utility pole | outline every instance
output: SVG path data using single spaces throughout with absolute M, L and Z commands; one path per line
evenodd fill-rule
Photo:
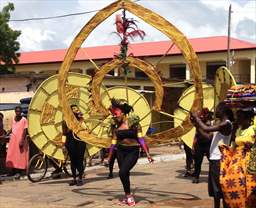
M 231 11 L 232 13 L 231 7 L 231 3 L 229 7 L 228 20 L 228 34 L 227 49 L 227 64 L 226 64 L 228 69 L 230 70 L 230 62 L 231 58 L 229 57 L 231 57 L 230 50 L 230 39 L 231 23 Z

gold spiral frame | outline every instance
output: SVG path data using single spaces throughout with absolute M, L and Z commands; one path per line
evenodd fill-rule
M 125 9 L 143 20 L 160 31 L 172 40 L 176 46 L 180 49 L 191 72 L 193 78 L 196 91 L 195 96 L 191 110 L 194 111 L 200 109 L 202 106 L 202 101 L 203 95 L 201 77 L 201 72 L 198 59 L 191 45 L 184 35 L 173 25 L 162 17 L 154 12 L 128 0 L 118 0 L 99 11 L 96 15 L 92 17 L 88 23 L 83 27 L 73 41 L 66 54 L 63 62 L 59 71 L 59 81 L 58 88 L 59 98 L 63 111 L 65 121 L 66 120 L 68 127 L 72 129 L 80 138 L 91 144 L 101 146 L 108 146 L 111 142 L 108 140 L 104 140 L 91 135 L 87 130 L 83 128 L 75 118 L 68 104 L 65 89 L 65 83 L 67 79 L 67 75 L 77 53 L 82 44 L 93 30 L 107 18 L 117 11 L 123 9 Z M 175 128 L 156 134 L 152 138 L 147 138 L 148 142 L 152 144 L 159 143 L 167 143 L 172 138 L 181 136 L 193 128 L 188 116 L 182 124 L 183 128 L 179 127 Z M 161 110 L 157 108 L 154 110 Z
M 125 59 L 125 64 L 129 64 L 129 66 L 137 68 L 141 70 L 150 78 L 153 83 L 155 90 L 155 95 L 156 93 L 153 109 L 160 112 L 163 98 L 164 91 L 162 86 L 162 82 L 160 77 L 156 71 L 153 65 L 142 60 L 132 57 L 127 57 L 126 61 Z M 112 70 L 112 69 L 117 68 L 123 65 L 124 61 L 120 59 L 116 58 L 102 66 L 96 73 L 92 80 L 92 98 L 94 105 L 95 109 L 99 112 L 104 114 L 108 116 L 109 112 L 102 104 L 100 93 L 100 88 L 97 86 L 101 86 L 104 78 L 106 74 Z

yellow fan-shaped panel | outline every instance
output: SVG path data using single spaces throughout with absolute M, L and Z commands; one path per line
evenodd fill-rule
M 62 126 L 63 116 L 62 109 L 60 105 L 57 91 L 58 81 L 58 75 L 54 75 L 43 82 L 39 87 L 32 99 L 29 108 L 28 119 L 29 125 L 28 129 L 30 137 L 37 147 L 43 152 L 49 156 L 53 157 L 60 160 L 64 160 L 64 155 L 61 148 L 60 144 L 62 133 Z M 86 75 L 75 73 L 69 73 L 67 78 L 66 89 L 68 100 L 68 105 L 74 104 L 78 105 L 80 109 L 84 115 L 85 120 L 89 118 L 89 110 L 88 106 L 89 98 L 90 94 L 88 90 L 88 85 L 92 77 Z M 99 151 L 99 147 L 92 147 L 91 145 L 87 145 L 88 152 L 91 155 Z
M 215 109 L 219 102 L 223 102 L 226 97 L 227 90 L 230 89 L 231 86 L 237 85 L 235 80 L 230 70 L 223 66 L 223 67 L 218 68 L 215 75 L 214 87 L 215 93 L 214 100 L 215 98 L 214 108 L 215 106 Z
M 195 89 L 193 85 L 185 90 L 178 101 L 178 107 L 179 108 L 175 109 L 174 114 L 176 118 L 174 118 L 174 122 L 175 126 L 179 126 L 181 123 L 181 121 L 177 119 L 177 118 L 184 120 L 188 114 L 190 112 L 188 112 L 192 105 L 192 101 L 194 100 L 195 93 Z M 203 84 L 203 107 L 207 107 L 209 110 L 213 110 L 214 104 L 214 89 L 212 85 L 207 84 Z M 195 134 L 195 128 L 192 128 L 190 131 L 181 137 L 185 144 L 192 148 L 194 136 Z

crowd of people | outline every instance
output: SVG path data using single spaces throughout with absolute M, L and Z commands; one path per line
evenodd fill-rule
M 185 145 L 186 157 L 187 155 L 185 177 L 189 176 L 193 177 L 192 183 L 200 183 L 201 164 L 205 155 L 209 162 L 208 186 L 209 196 L 214 197 L 214 208 L 219 208 L 222 200 L 223 208 L 248 207 L 253 207 L 256 203 L 256 170 L 255 159 L 256 155 L 255 138 L 255 128 L 253 124 L 254 113 L 253 108 L 242 109 L 236 110 L 236 116 L 233 116 L 233 111 L 223 102 L 217 106 L 215 113 L 215 119 L 213 119 L 213 115 L 206 107 L 199 112 L 194 112 L 190 114 L 190 118 L 196 130 L 192 149 Z M 150 164 L 155 160 L 150 156 L 149 150 L 142 133 L 142 129 L 137 118 L 133 119 L 129 115 L 134 109 L 124 100 L 112 99 L 109 110 L 112 114 L 111 131 L 112 143 L 108 150 L 108 154 L 107 161 L 105 161 L 106 149 L 101 150 L 101 162 L 108 164 L 109 170 L 108 179 L 113 178 L 113 169 L 115 160 L 117 159 L 119 170 L 119 176 L 124 192 L 124 197 L 119 203 L 135 206 L 135 200 L 132 194 L 130 184 L 130 172 L 136 164 L 139 157 L 140 149 L 143 150 Z M 3 127 L 3 114 L 0 112 L 0 136 L 10 135 L 10 139 L 6 157 L 6 167 L 11 168 L 11 175 L 19 178 L 21 174 L 27 168 L 29 157 L 29 150 L 27 128 L 28 126 L 26 118 L 22 116 L 22 109 L 18 105 L 15 109 L 15 116 L 12 121 L 11 130 L 6 132 Z M 86 143 L 80 140 L 76 134 L 63 122 L 63 135 L 62 139 L 63 149 L 68 151 L 71 163 L 71 168 L 73 179 L 69 185 L 83 185 L 83 178 L 85 167 L 84 159 L 86 148 Z M 71 109 L 78 121 L 83 122 L 83 115 L 77 105 L 71 105 Z M 194 171 L 192 172 L 193 166 L 194 164 Z M 1 148 L 5 148 L 2 144 Z
M 28 125 L 27 120 L 26 118 L 22 116 L 22 109 L 19 105 L 15 109 L 15 115 L 13 119 L 12 118 L 11 128 L 9 131 L 5 131 L 3 127 L 3 115 L 1 112 L 0 127 L 1 138 L 3 138 L 8 135 L 10 135 L 6 157 L 6 167 L 10 169 L 10 176 L 14 176 L 15 178 L 19 179 L 21 176 L 25 171 L 28 165 L 29 157 L 29 145 L 27 135 L 27 129 Z M 1 143 L 1 147 L 2 151 L 6 151 L 6 143 Z
M 101 149 L 101 162 L 109 167 L 109 174 L 107 178 L 109 179 L 113 178 L 114 161 L 117 159 L 119 168 L 119 175 L 124 191 L 125 198 L 119 202 L 122 204 L 127 204 L 131 206 L 135 205 L 135 200 L 131 193 L 130 184 L 130 172 L 137 162 L 140 154 L 140 148 L 145 153 L 150 163 L 154 162 L 151 156 L 150 156 L 148 147 L 142 135 L 142 129 L 138 121 L 140 119 L 132 119 L 127 115 L 134 109 L 124 100 L 112 99 L 110 108 L 109 109 L 112 115 L 111 129 L 112 145 L 107 149 Z M 12 122 L 11 129 L 10 131 L 6 132 L 3 127 L 3 113 L 0 114 L 0 132 L 2 137 L 5 135 L 10 135 L 6 158 L 6 167 L 11 169 L 10 176 L 15 176 L 16 179 L 19 179 L 22 173 L 24 174 L 29 162 L 29 147 L 27 130 L 28 126 L 27 119 L 22 114 L 22 108 L 18 105 L 15 109 L 15 116 Z M 63 135 L 61 143 L 62 141 L 63 152 L 67 151 L 71 162 L 71 169 L 73 180 L 68 184 L 71 186 L 75 185 L 79 186 L 83 185 L 83 177 L 86 163 L 84 163 L 85 159 L 86 143 L 80 139 L 72 130 L 68 128 L 65 121 L 63 121 L 62 126 Z M 83 115 L 77 105 L 71 105 L 71 109 L 78 121 L 83 123 Z M 62 170 L 56 166 L 53 175 L 60 174 Z
M 187 146 L 184 148 L 186 152 L 186 168 L 185 177 L 189 176 L 194 177 L 192 181 L 194 183 L 199 183 L 199 179 L 203 157 L 206 156 L 209 162 L 208 183 L 208 195 L 214 198 L 214 208 L 219 208 L 222 200 L 223 207 L 226 208 L 246 207 L 250 208 L 255 207 L 256 201 L 256 188 L 255 153 L 255 127 L 253 123 L 254 112 L 254 108 L 243 108 L 232 110 L 226 103 L 222 102 L 217 107 L 215 113 L 215 119 L 213 120 L 212 114 L 207 108 L 199 112 L 191 113 L 190 118 L 196 129 L 193 147 L 191 149 Z

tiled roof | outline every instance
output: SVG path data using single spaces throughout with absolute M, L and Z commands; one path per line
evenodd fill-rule
M 62 62 L 67 51 L 67 49 L 61 49 L 59 50 L 36 51 L 28 52 L 22 52 L 20 58 L 19 64 L 28 64 L 43 63 Z M 156 42 L 146 42 L 140 43 L 130 44 L 128 53 L 132 53 L 135 57 L 159 56 L 163 55 L 170 47 L 172 43 L 171 41 L 160 41 Z M 216 37 L 194 38 L 189 40 L 193 48 L 196 53 L 209 53 L 214 52 L 223 51 L 227 50 L 227 36 L 217 36 Z M 78 52 L 75 59 L 76 61 L 83 60 L 88 60 L 88 57 L 94 60 L 107 59 L 113 58 L 115 54 L 118 54 L 119 50 L 119 45 L 109 45 L 107 46 L 99 46 L 93 47 L 81 48 Z M 233 50 L 256 49 L 256 44 L 233 38 L 231 38 L 230 47 Z M 180 50 L 175 46 L 167 54 L 181 54 Z

